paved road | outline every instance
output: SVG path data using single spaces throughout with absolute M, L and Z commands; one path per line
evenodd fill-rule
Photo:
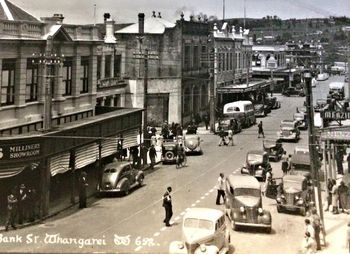
M 188 160 L 189 167 L 176 169 L 174 165 L 158 165 L 159 169 L 146 177 L 145 184 L 142 188 L 136 189 L 126 197 L 111 197 L 100 199 L 89 205 L 88 209 L 80 210 L 73 208 L 58 217 L 48 220 L 44 223 L 19 230 L 7 232 L 0 236 L 0 252 L 39 252 L 43 253 L 120 252 L 167 253 L 170 241 L 181 239 L 181 224 L 182 216 L 188 207 L 208 207 L 223 208 L 215 205 L 216 190 L 214 188 L 219 173 L 222 172 L 226 175 L 237 172 L 244 162 L 245 155 L 248 150 L 262 148 L 262 139 L 257 139 L 257 126 L 254 126 L 235 136 L 235 147 L 217 147 L 218 137 L 209 134 L 202 136 L 204 155 L 200 156 L 191 156 Z M 293 214 L 277 214 L 275 200 L 263 198 L 263 207 L 271 212 L 273 230 L 270 235 L 252 230 L 241 232 L 231 232 L 231 237 L 236 253 L 250 253 L 254 250 L 260 250 L 264 253 L 297 253 L 304 233 L 303 217 Z M 278 96 L 282 103 L 282 109 L 272 111 L 266 118 L 262 118 L 266 137 L 276 137 L 280 121 L 284 119 L 291 119 L 296 107 L 302 105 L 304 98 L 294 97 L 289 98 Z M 164 217 L 164 210 L 161 204 L 161 198 L 168 185 L 173 186 L 173 195 L 174 215 L 172 219 L 173 226 L 169 228 L 164 227 L 162 221 Z M 281 176 L 280 163 L 272 162 L 274 176 Z M 307 145 L 307 132 L 304 131 L 298 145 Z M 295 143 L 284 143 L 284 148 L 292 154 Z M 15 241 L 8 244 L 9 239 Z

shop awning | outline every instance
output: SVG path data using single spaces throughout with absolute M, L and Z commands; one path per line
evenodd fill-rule
M 134 128 L 136 129 L 129 130 L 125 132 L 123 132 L 123 148 L 130 148 L 130 147 L 139 145 L 138 140 L 139 130 L 138 128 Z
M 103 158 L 113 154 L 117 152 L 117 138 L 115 137 L 112 137 L 105 139 L 101 141 L 102 148 L 101 155 Z
M 243 93 L 248 92 L 257 91 L 263 88 L 269 87 L 271 83 L 271 81 L 267 80 L 263 80 L 255 81 L 257 80 L 253 81 L 252 81 L 248 84 L 237 84 L 226 86 L 218 87 L 217 89 L 217 93 L 224 93 L 222 94 L 229 93 Z
M 69 166 L 70 153 L 68 152 L 51 157 L 49 160 L 49 164 L 50 168 L 51 176 L 54 176 L 58 174 L 64 173 L 71 169 Z
M 84 167 L 90 164 L 95 162 L 98 158 L 98 144 L 96 143 L 91 143 L 91 144 L 80 147 L 76 149 L 75 156 L 75 169 L 83 168 Z
M 23 166 L 18 167 L 8 168 L 0 169 L 0 179 L 5 178 L 12 177 L 20 173 L 24 170 L 25 167 Z

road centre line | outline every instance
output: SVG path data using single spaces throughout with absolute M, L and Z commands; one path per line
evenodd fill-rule
M 136 252 L 142 249 L 142 246 L 139 246 L 133 250 Z
M 206 198 L 204 197 L 203 195 L 201 198 L 202 200 Z
M 166 227 L 162 227 L 160 230 L 161 231 L 165 231 L 166 229 Z
M 197 204 L 200 203 L 200 200 L 197 200 L 196 202 Z
M 205 192 L 205 196 L 208 196 L 209 195 L 208 191 L 206 194 Z
M 180 216 L 182 216 L 186 213 L 184 212 L 182 212 L 181 211 Z
M 191 206 L 191 207 L 195 207 L 196 205 L 194 202 Z
M 176 216 L 174 220 L 176 221 L 180 219 L 180 216 L 177 216 L 177 218 Z
M 160 235 L 160 234 L 161 233 L 157 232 L 153 234 L 153 237 L 156 237 Z

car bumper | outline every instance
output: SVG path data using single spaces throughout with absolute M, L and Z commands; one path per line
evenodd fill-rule
M 185 152 L 188 153 L 197 153 L 201 152 L 201 147 L 197 146 L 197 147 L 192 149 L 187 147 L 185 147 Z
M 265 228 L 270 228 L 271 226 L 271 224 L 266 224 L 254 223 L 250 223 L 235 221 L 235 225 L 240 226 L 250 227 Z
M 296 140 L 297 138 L 297 136 L 295 135 L 289 135 L 289 136 L 278 134 L 278 138 L 281 140 Z
M 116 193 L 121 192 L 120 188 L 116 188 L 114 189 L 99 189 L 98 192 L 101 193 Z

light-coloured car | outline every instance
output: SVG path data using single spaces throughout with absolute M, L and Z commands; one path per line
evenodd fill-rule
M 281 140 L 293 140 L 296 142 L 299 140 L 300 136 L 300 132 L 298 128 L 298 122 L 294 120 L 283 120 L 281 121 L 280 130 L 277 134 L 278 138 Z
M 294 120 L 298 122 L 298 128 L 304 130 L 306 130 L 308 127 L 306 120 L 306 114 L 302 113 L 298 112 L 300 113 L 294 113 L 293 118 Z
M 144 174 L 142 170 L 134 169 L 129 162 L 113 162 L 108 164 L 104 168 L 102 178 L 100 183 L 98 184 L 97 189 L 99 193 L 115 193 L 119 192 L 125 195 L 129 194 L 130 189 L 136 186 L 142 186 L 144 178 Z
M 251 176 L 243 175 L 229 175 L 226 179 L 226 185 L 225 192 L 226 194 L 225 211 L 231 221 L 232 229 L 237 230 L 241 227 L 251 227 L 264 228 L 269 234 L 271 231 L 271 227 L 272 221 L 270 212 L 263 209 L 262 206 L 262 200 L 261 193 L 260 184 L 255 177 Z
M 174 241 L 169 244 L 169 253 L 172 254 L 205 254 L 227 253 L 229 250 L 230 238 L 230 234 L 225 222 L 225 215 L 223 211 L 209 208 L 189 208 L 183 218 L 182 227 L 182 241 Z
M 195 153 L 202 154 L 201 143 L 202 140 L 201 139 L 199 135 L 195 134 L 186 134 L 184 137 L 184 148 L 186 153 Z

